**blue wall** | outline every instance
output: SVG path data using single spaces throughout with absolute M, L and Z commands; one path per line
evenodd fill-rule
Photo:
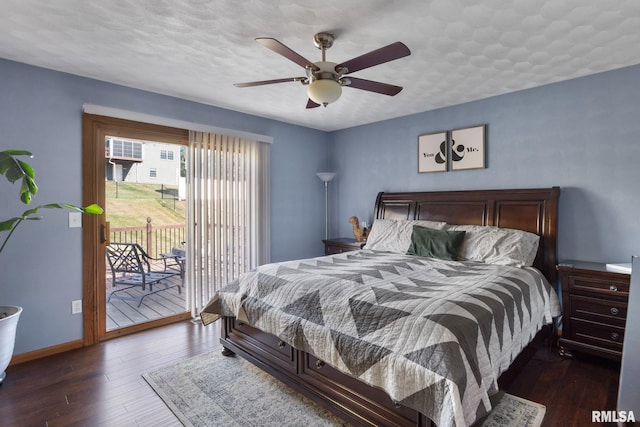
M 558 232 L 558 258 L 608 262 L 630 262 L 631 256 L 640 254 L 640 83 L 640 65 L 617 70 L 373 124 L 334 132 L 330 142 L 330 166 L 338 173 L 334 187 L 332 216 L 333 234 L 352 236 L 348 218 L 353 215 L 371 220 L 375 197 L 378 191 L 412 191 L 517 188 L 561 186 Z M 487 123 L 487 169 L 417 174 L 417 137 L 421 134 Z
M 273 261 L 321 255 L 323 248 L 321 240 L 324 236 L 324 196 L 321 183 L 314 173 L 327 168 L 328 154 L 327 148 L 328 134 L 318 131 L 178 99 L 43 69 L 0 59 L 0 149 L 17 148 L 30 150 L 37 156 L 31 161 L 37 173 L 40 191 L 34 203 L 66 202 L 79 205 L 82 201 L 81 136 L 82 104 L 88 103 L 192 122 L 272 136 L 274 141 L 271 147 L 271 252 Z M 81 229 L 68 229 L 67 212 L 50 210 L 43 213 L 44 220 L 23 224 L 0 257 L 0 305 L 21 305 L 24 309 L 19 325 L 15 354 L 82 339 L 82 315 L 71 315 L 71 300 L 82 299 Z M 18 200 L 18 188 L 2 179 L 0 186 L 0 216 L 2 220 L 15 216 L 26 209 Z
M 598 261 L 628 262 L 631 255 L 640 253 L 640 197 L 634 183 L 640 182 L 640 65 L 469 103 L 329 133 L 48 70 L 0 59 L 0 148 L 26 148 L 37 154 L 32 162 L 37 171 L 41 190 L 36 203 L 58 202 L 81 203 L 81 105 L 88 103 L 271 136 L 275 139 L 271 152 L 271 248 L 273 261 L 321 255 L 324 232 L 324 196 L 316 171 L 331 170 L 339 173 L 330 185 L 330 235 L 351 236 L 350 215 L 371 221 L 374 200 L 378 191 L 407 191 L 561 186 L 558 257 Z M 0 303 L 24 306 L 25 310 L 18 326 L 16 354 L 82 339 L 82 317 L 70 314 L 70 301 L 82 298 L 81 230 L 67 228 L 67 212 L 47 211 L 43 221 L 26 224 L 0 257 Z M 417 174 L 417 137 L 421 134 L 487 123 L 487 169 L 425 174 Z M 22 211 L 15 186 L 0 181 L 0 218 L 4 219 Z M 381 102 L 400 102 L 381 98 Z

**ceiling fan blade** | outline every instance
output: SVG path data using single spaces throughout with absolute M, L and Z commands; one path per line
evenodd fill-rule
M 339 66 L 347 69 L 345 74 L 354 72 L 394 60 L 410 55 L 411 53 L 408 47 L 401 42 L 396 42 L 347 61 L 336 66 L 337 71 Z
M 279 83 L 292 82 L 301 81 L 306 79 L 306 77 L 289 77 L 291 78 L 286 78 L 270 80 L 241 83 L 235 83 L 234 86 L 242 88 L 243 87 L 250 87 L 255 86 L 272 84 Z
M 313 63 L 300 55 L 288 47 L 277 40 L 273 38 L 255 38 L 256 42 L 269 49 L 281 55 L 304 68 L 310 68 L 314 70 L 320 69 Z
M 320 104 L 315 103 L 315 102 L 310 99 L 309 98 L 306 107 L 308 109 L 313 108 L 320 107 Z
M 403 88 L 399 86 L 378 82 L 364 79 L 352 77 L 345 77 L 351 82 L 345 86 L 358 89 L 374 92 L 391 96 L 394 96 L 400 92 Z

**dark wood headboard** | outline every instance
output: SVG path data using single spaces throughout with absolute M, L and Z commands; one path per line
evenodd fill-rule
M 388 219 L 415 219 L 441 221 L 457 225 L 464 224 L 496 226 L 523 230 L 538 234 L 541 238 L 534 266 L 543 272 L 552 285 L 556 286 L 556 243 L 558 200 L 560 191 L 559 187 L 537 189 L 487 190 L 428 192 L 378 193 L 373 217 Z

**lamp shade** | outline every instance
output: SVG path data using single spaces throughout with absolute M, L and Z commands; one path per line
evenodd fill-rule
M 318 172 L 317 175 L 321 181 L 325 182 L 329 182 L 335 177 L 336 173 L 332 172 Z
M 317 104 L 325 105 L 334 102 L 340 98 L 342 91 L 341 85 L 336 81 L 329 79 L 318 79 L 320 80 L 315 80 L 310 83 L 307 90 L 309 98 Z

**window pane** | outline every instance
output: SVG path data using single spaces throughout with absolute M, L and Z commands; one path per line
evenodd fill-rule
M 133 157 L 137 159 L 142 159 L 142 143 L 134 143 L 133 146 Z

